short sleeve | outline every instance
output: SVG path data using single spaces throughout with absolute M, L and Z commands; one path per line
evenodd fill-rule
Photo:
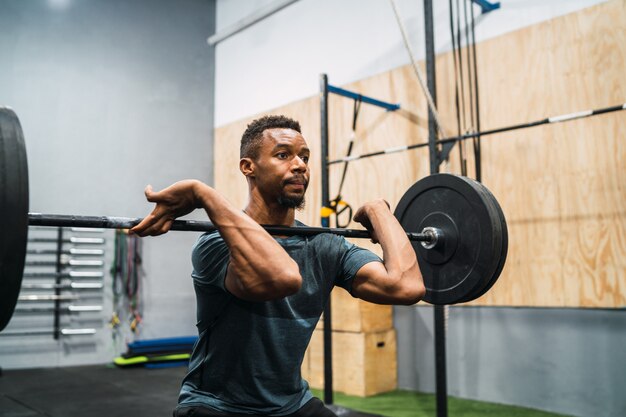
M 351 293 L 352 283 L 358 271 L 366 264 L 372 262 L 383 262 L 379 256 L 367 249 L 359 247 L 343 239 L 343 254 L 341 257 L 341 263 L 339 273 L 335 285 L 341 286 Z
M 197 285 L 215 286 L 225 291 L 225 279 L 230 257 L 230 253 L 228 247 L 220 234 L 217 232 L 206 233 L 200 236 L 197 241 L 192 250 L 192 267 L 193 265 L 192 277 Z

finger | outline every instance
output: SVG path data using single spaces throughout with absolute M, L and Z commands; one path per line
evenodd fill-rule
M 130 230 L 131 233 L 135 233 L 141 236 L 146 236 L 147 232 L 146 231 L 154 225 L 157 221 L 165 215 L 159 209 L 159 205 L 157 205 L 148 216 L 145 217 L 142 221 L 132 228 Z
M 145 231 L 154 223 L 155 219 L 154 215 L 151 214 L 143 219 L 142 221 L 130 229 L 129 232 L 141 236 L 146 236 Z
M 172 219 L 167 219 L 159 229 L 158 231 L 158 235 L 161 235 L 167 233 L 171 228 L 173 221 Z M 156 236 L 157 236 L 157 234 L 153 235 Z
M 158 193 L 156 192 L 154 192 L 153 188 L 151 185 L 147 185 L 144 190 L 144 193 L 146 197 L 147 201 L 152 202 L 156 202 L 156 200 Z
M 379 244 L 379 240 L 376 231 L 372 228 L 368 228 L 368 231 L 370 235 L 370 241 L 375 244 Z
M 160 217 L 149 223 L 145 229 L 141 231 L 140 236 L 158 236 L 163 234 L 167 232 L 171 226 L 171 219 L 163 217 Z
M 364 211 L 361 206 L 354 215 L 353 217 L 353 221 L 361 223 L 361 222 L 363 219 L 364 215 Z
M 358 219 L 355 215 L 354 221 L 360 224 L 365 228 L 368 230 L 371 230 L 372 228 L 371 222 L 370 222 L 368 217 L 364 216 L 359 216 Z
M 170 191 L 170 187 L 164 189 L 159 191 L 154 191 L 151 185 L 147 185 L 144 191 L 146 198 L 149 202 L 156 203 L 170 203 L 171 198 Z

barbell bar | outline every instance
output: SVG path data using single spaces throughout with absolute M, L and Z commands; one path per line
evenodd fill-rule
M 435 174 L 426 177 L 413 184 L 400 200 L 394 214 L 406 232 L 416 254 L 426 289 L 424 301 L 434 304 L 452 304 L 471 301 L 482 295 L 495 284 L 504 266 L 508 249 L 508 234 L 504 213 L 494 196 L 485 186 L 470 178 L 449 174 Z M 130 229 L 142 220 L 135 218 L 28 213 L 28 167 L 23 132 L 18 117 L 12 109 L 0 107 L 0 231 L 0 331 L 8 324 L 18 299 L 24 272 L 28 226 L 76 227 L 106 229 Z M 270 226 L 263 226 L 271 235 L 316 235 L 322 233 L 330 233 L 350 238 L 372 238 L 367 230 L 313 227 Z M 217 230 L 211 222 L 188 220 L 175 220 L 171 230 L 203 232 Z
M 29 225 L 34 226 L 67 227 L 101 228 L 108 229 L 129 229 L 140 223 L 144 219 L 140 218 L 98 216 L 87 216 L 33 213 L 29 213 L 28 218 Z M 311 236 L 323 233 L 329 233 L 350 238 L 371 238 L 370 233 L 366 230 L 338 228 L 316 227 L 303 226 L 297 227 L 262 225 L 265 230 L 272 235 L 294 236 Z M 217 230 L 216 226 L 208 221 L 182 220 L 173 220 L 170 230 L 179 231 L 211 232 Z M 414 241 L 423 241 L 430 245 L 437 245 L 437 240 L 442 238 L 429 229 L 421 233 L 406 232 L 408 239 Z

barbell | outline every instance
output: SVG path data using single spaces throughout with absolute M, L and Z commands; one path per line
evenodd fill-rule
M 481 296 L 492 287 L 497 280 L 505 263 L 508 247 L 508 233 L 504 214 L 493 194 L 483 185 L 469 178 L 450 174 L 434 174 L 421 179 L 411 186 L 399 201 L 394 214 L 406 232 L 416 253 L 426 288 L 425 301 L 435 305 L 452 304 L 471 301 Z M 128 229 L 139 223 L 141 218 L 63 215 L 29 213 L 28 171 L 26 151 L 23 133 L 18 117 L 13 110 L 0 106 L 0 331 L 8 324 L 17 303 L 24 271 L 28 230 L 29 225 L 41 226 Z M 330 233 L 352 238 L 371 238 L 367 230 L 314 227 L 288 227 L 267 225 L 263 227 L 272 235 L 312 235 Z M 212 231 L 217 229 L 210 221 L 175 220 L 171 229 L 183 231 Z

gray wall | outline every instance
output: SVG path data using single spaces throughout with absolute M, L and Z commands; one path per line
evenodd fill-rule
M 11 106 L 21 119 L 29 157 L 31 212 L 85 214 L 139 217 L 147 214 L 152 207 L 142 197 L 146 183 L 160 188 L 183 178 L 196 178 L 212 183 L 213 80 L 214 52 L 205 42 L 215 28 L 215 2 L 211 0 L 106 0 L 0 0 L 0 104 Z M 148 338 L 195 334 L 195 304 L 190 277 L 189 250 L 198 234 L 173 233 L 164 237 L 144 239 L 144 320 L 139 337 Z M 111 313 L 111 297 L 107 292 L 100 330 L 95 337 L 67 338 L 57 343 L 46 337 L 0 338 L 0 366 L 7 368 L 29 366 L 50 366 L 108 361 L 124 349 L 124 340 L 113 341 L 106 325 Z M 14 330 L 17 323 L 10 323 L 7 330 Z M 108 231 L 109 245 L 113 234 Z
M 626 310 L 509 308 L 483 307 L 449 307 L 447 329 L 448 391 L 451 396 L 518 405 L 578 416 L 622 417 L 626 415 Z M 426 392 L 435 392 L 434 376 L 433 309 L 429 307 L 394 307 L 394 322 L 398 335 L 399 384 L 401 388 Z

